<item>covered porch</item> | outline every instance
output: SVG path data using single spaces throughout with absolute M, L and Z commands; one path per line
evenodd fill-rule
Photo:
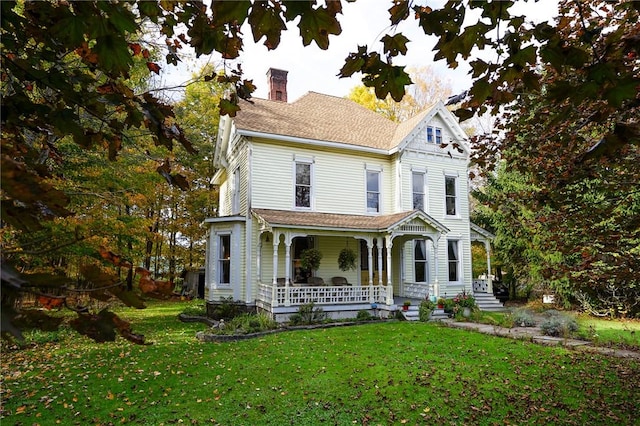
M 256 305 L 260 308 L 275 313 L 294 312 L 300 305 L 312 302 L 326 310 L 356 312 L 361 309 L 371 309 L 396 310 L 395 298 L 423 298 L 429 294 L 438 294 L 438 268 L 437 247 L 441 237 L 448 229 L 420 210 L 404 212 L 390 215 L 370 216 L 255 209 L 252 213 L 258 225 L 256 230 L 258 243 L 256 252 L 257 290 Z M 433 266 L 425 268 L 420 277 L 421 281 L 416 283 L 413 272 L 408 277 L 405 269 L 406 243 L 415 239 L 426 242 L 423 247 L 431 247 L 424 261 Z M 305 270 L 301 264 L 301 253 L 310 247 L 322 253 L 322 260 L 317 270 Z M 347 248 L 354 252 L 356 261 L 353 269 L 340 269 L 338 260 L 340 252 Z

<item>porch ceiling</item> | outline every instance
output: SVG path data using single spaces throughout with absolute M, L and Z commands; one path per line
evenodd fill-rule
M 445 232 L 449 230 L 434 219 L 419 210 L 408 211 L 393 214 L 372 216 L 309 212 L 266 209 L 253 209 L 252 212 L 261 220 L 271 227 L 344 231 L 363 232 L 382 232 L 389 231 L 417 217 L 420 218 L 440 232 Z

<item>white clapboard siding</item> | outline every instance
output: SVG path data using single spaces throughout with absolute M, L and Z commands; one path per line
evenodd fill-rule
M 361 154 L 350 154 L 345 151 L 340 152 L 306 148 L 290 145 L 281 145 L 254 141 L 252 159 L 252 208 L 294 209 L 294 162 L 296 158 L 309 159 L 313 161 L 313 172 L 312 181 L 313 201 L 311 211 L 349 214 L 366 214 L 366 194 L 365 190 L 366 166 L 382 169 L 382 191 L 383 213 L 393 213 L 393 196 L 391 174 L 391 163 L 388 157 L 368 156 Z

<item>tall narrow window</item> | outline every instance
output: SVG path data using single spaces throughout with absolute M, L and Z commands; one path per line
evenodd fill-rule
M 456 183 L 456 177 L 446 176 L 445 179 L 445 201 L 446 215 L 453 216 L 457 215 L 457 206 Z
M 413 172 L 412 176 L 413 194 L 413 209 L 425 210 L 425 173 L 419 172 Z
M 427 127 L 427 143 L 434 143 L 434 131 L 433 127 Z
M 220 235 L 219 238 L 218 256 L 219 270 L 219 284 L 230 284 L 230 255 L 231 257 L 230 235 Z
M 232 207 L 232 214 L 239 214 L 240 206 L 240 170 L 239 168 L 234 171 L 233 184 Z
M 427 257 L 426 244 L 425 240 L 415 240 L 414 247 L 414 254 L 415 276 L 415 281 L 418 282 L 424 283 L 428 282 L 428 266 Z
M 459 251 L 459 240 L 448 240 L 448 277 L 450 282 L 455 282 L 459 281 L 460 262 Z
M 442 129 L 436 127 L 435 130 L 435 141 L 437 145 L 442 144 Z
M 380 212 L 380 171 L 367 171 L 366 173 L 367 205 L 367 212 Z
M 304 208 L 311 208 L 311 194 L 312 190 L 311 183 L 311 163 L 295 162 L 295 207 Z

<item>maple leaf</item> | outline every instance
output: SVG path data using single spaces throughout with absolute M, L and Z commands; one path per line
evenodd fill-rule
M 329 35 L 339 35 L 342 31 L 340 24 L 336 18 L 327 8 L 320 7 L 316 9 L 311 9 L 300 17 L 300 21 L 298 25 L 304 46 L 309 45 L 313 40 L 321 49 L 326 50 L 329 46 Z
M 149 70 L 159 75 L 161 68 L 157 63 L 151 62 L 147 62 L 146 65 Z
M 280 10 L 276 3 L 272 8 L 268 2 L 254 2 L 249 15 L 248 21 L 251 26 L 254 42 L 258 42 L 263 37 L 265 37 L 264 45 L 270 50 L 276 49 L 280 42 L 281 32 L 286 30 L 286 26 L 280 15 Z

